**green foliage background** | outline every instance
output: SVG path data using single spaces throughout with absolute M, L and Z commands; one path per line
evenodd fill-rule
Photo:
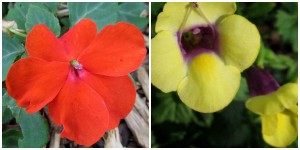
M 261 125 L 261 121 L 259 117 L 245 108 L 245 102 L 249 97 L 249 93 L 244 73 L 242 79 L 240 88 L 236 96 L 230 105 L 224 109 L 218 112 L 210 114 L 198 113 L 185 106 L 178 97 L 177 92 L 168 93 L 164 93 L 153 86 L 151 87 L 152 91 L 152 134 L 152 147 L 271 147 L 262 140 Z M 273 2 L 263 3 L 258 3 L 237 3 L 237 14 L 244 16 L 258 27 L 262 40 L 260 52 L 255 64 L 256 65 L 263 67 L 269 71 L 281 85 L 288 82 L 293 82 L 297 79 L 298 65 L 298 3 L 277 3 Z M 162 10 L 165 3 L 160 2 L 158 3 L 151 3 L 151 11 L 152 39 L 155 35 L 155 27 L 157 16 Z M 296 141 L 287 147 L 298 147 L 297 138 Z

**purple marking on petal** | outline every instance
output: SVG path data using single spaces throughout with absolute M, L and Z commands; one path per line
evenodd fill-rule
M 265 95 L 273 92 L 277 90 L 280 86 L 270 73 L 267 70 L 261 69 L 257 67 L 251 67 L 247 70 L 246 75 L 247 81 L 250 94 L 253 98 L 253 96 Z
M 202 53 L 213 53 L 218 54 L 219 44 L 219 40 L 218 33 L 215 26 L 213 25 L 209 25 L 203 26 L 197 26 L 190 28 L 186 30 L 177 32 L 177 41 L 183 57 L 186 62 L 190 62 L 194 57 Z

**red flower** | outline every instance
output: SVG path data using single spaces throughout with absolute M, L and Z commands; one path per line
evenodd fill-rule
M 135 88 L 128 74 L 138 68 L 145 57 L 146 51 L 142 34 L 136 27 L 130 24 L 122 22 L 115 25 L 109 25 L 97 34 L 97 26 L 91 19 L 83 19 L 78 23 L 59 39 L 43 24 L 34 26 L 27 36 L 26 43 L 26 49 L 28 53 L 28 57 L 19 60 L 13 64 L 8 73 L 6 84 L 8 94 L 16 99 L 18 105 L 26 109 L 27 113 L 35 113 L 47 105 L 52 120 L 58 125 L 63 125 L 63 130 L 61 136 L 73 140 L 77 143 L 87 146 L 91 145 L 101 138 L 106 130 L 112 129 L 118 126 L 120 119 L 125 118 L 133 107 L 135 100 Z

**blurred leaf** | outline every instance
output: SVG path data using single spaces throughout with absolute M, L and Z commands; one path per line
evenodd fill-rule
M 20 108 L 16 105 L 16 101 L 13 99 L 6 93 L 3 97 L 3 103 L 6 103 L 7 107 L 11 110 L 12 114 L 16 120 L 16 121 L 20 126 L 22 131 L 23 139 L 19 139 L 18 142 L 19 147 L 21 147 L 25 148 L 25 147 L 29 148 L 39 147 L 43 147 L 48 143 L 49 139 L 49 129 L 48 124 L 44 117 L 38 112 L 34 114 L 27 114 L 25 110 L 26 109 Z
M 11 112 L 7 106 L 7 103 L 2 101 L 2 124 L 8 123 L 11 119 L 13 119 L 12 113 Z M 4 96 L 6 92 L 6 89 L 4 88 L 2 88 L 2 94 L 3 92 L 2 96 Z
M 157 16 L 162 10 L 165 4 L 165 2 L 152 2 L 151 5 L 151 15 L 153 16 Z
M 26 21 L 25 25 L 27 34 L 32 28 L 34 26 L 38 24 L 44 24 L 57 36 L 61 35 L 60 34 L 60 27 L 58 19 L 51 13 L 45 9 L 35 6 L 30 6 L 28 10 L 28 13 L 26 17 Z
M 151 38 L 152 38 L 156 35 L 155 28 L 156 23 L 158 14 L 163 10 L 163 6 L 165 5 L 165 2 L 155 2 L 151 3 Z
M 70 23 L 69 18 L 65 17 L 61 18 L 59 20 L 62 25 L 61 32 L 62 35 L 67 32 L 70 27 Z
M 212 140 L 210 140 L 211 144 L 212 144 L 218 147 L 236 147 L 240 145 L 242 145 L 247 142 L 250 137 L 251 133 L 249 126 L 249 125 L 244 123 L 244 117 L 246 113 L 246 110 L 243 101 L 233 101 L 230 105 L 220 112 L 217 113 L 211 128 L 210 136 L 209 134 L 208 138 Z
M 8 10 L 8 4 L 10 3 L 6 2 L 2 2 L 2 18 L 7 14 Z
M 68 6 L 70 15 L 69 17 L 71 26 L 73 26 L 82 19 L 85 18 L 89 18 L 96 22 L 97 26 L 98 26 L 98 30 L 100 30 L 107 25 L 116 23 L 117 19 L 118 3 L 108 2 L 68 2 Z
M 9 35 L 3 32 L 2 33 L 2 66 L 3 64 L 2 73 L 2 81 L 6 80 L 6 77 L 9 69 L 13 63 L 15 59 L 20 53 L 21 52 L 25 50 L 24 46 L 20 43 L 19 43 L 17 39 L 9 37 Z
M 275 2 L 262 2 L 258 3 L 252 3 L 247 9 L 247 15 L 250 19 L 250 17 L 253 18 L 264 16 L 267 16 L 269 12 L 270 12 L 275 8 L 276 4 Z
M 169 93 L 165 94 L 163 93 L 159 93 L 158 99 L 159 101 L 159 103 L 157 107 L 153 108 L 152 114 L 154 123 L 161 123 L 166 121 L 170 121 L 176 123 L 180 123 L 187 124 L 191 122 L 193 118 L 193 111 L 180 101 L 180 100 L 177 95 L 177 93 Z
M 282 37 L 284 41 L 289 43 L 292 44 L 293 51 L 296 52 L 298 51 L 298 15 L 296 14 L 290 14 L 284 11 L 280 10 L 278 10 L 276 16 L 276 27 L 278 28 L 278 32 Z
M 296 64 L 293 59 L 285 55 L 280 54 L 276 55 L 271 49 L 267 48 L 265 48 L 265 57 L 264 62 L 265 60 L 265 66 L 278 70 L 286 69 L 293 66 L 295 64 Z
M 57 10 L 58 2 L 33 2 L 35 3 L 29 2 L 17 2 L 13 4 L 11 2 L 10 5 L 8 13 L 5 19 L 8 20 L 12 20 L 16 21 L 19 29 L 21 29 L 25 30 L 25 25 L 26 17 L 29 7 L 32 5 L 42 8 L 44 8 L 51 12 L 51 13 L 55 14 Z
M 22 134 L 21 131 L 18 131 L 13 129 L 9 129 L 9 130 L 3 132 L 2 135 L 2 147 L 5 148 L 18 148 L 18 140 L 22 138 Z
M 235 100 L 246 101 L 249 96 L 249 92 L 247 82 L 245 78 L 243 76 L 241 79 L 240 87 L 236 95 Z
M 281 2 L 282 9 L 287 11 L 288 13 L 293 14 L 297 14 L 298 12 L 298 3 L 296 2 L 283 2 L 282 4 Z
M 142 29 L 147 25 L 149 20 L 148 17 L 148 7 L 145 3 L 139 2 L 125 2 L 118 6 L 118 17 L 117 21 L 123 21 L 131 23 L 135 25 L 140 29 Z M 147 13 L 143 15 L 147 15 L 145 17 L 141 16 L 142 14 L 143 13 Z

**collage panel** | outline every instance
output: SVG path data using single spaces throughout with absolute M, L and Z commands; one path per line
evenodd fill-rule
M 252 148 L 258 147 L 262 148 L 283 147 L 298 148 L 298 17 L 298 2 L 292 2 L 178 2 L 151 2 L 151 9 L 151 144 L 152 148 Z
M 174 148 L 298 148 L 298 2 L 187 2 L 155 2 L 151 1 L 65 2 L 2 2 L 2 148 Z
M 149 2 L 2 2 L 2 148 L 149 148 L 149 40 Z

